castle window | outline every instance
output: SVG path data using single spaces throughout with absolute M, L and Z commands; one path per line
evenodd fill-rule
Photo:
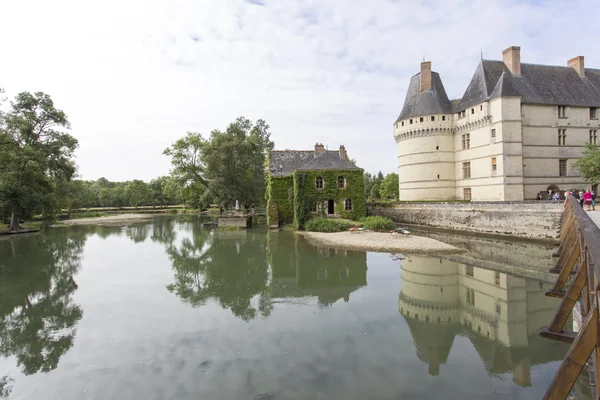
M 442 116 L 442 121 L 445 121 L 446 117 L 447 116 Z
M 402 121 L 401 124 L 401 126 L 404 126 L 404 121 Z
M 471 114 L 474 114 L 475 112 L 474 108 L 471 109 Z
M 469 133 L 467 134 L 462 135 L 462 149 L 466 149 L 470 148 L 470 135 Z
M 589 131 L 589 135 L 590 143 L 597 145 L 597 130 L 591 130 Z
M 431 121 L 435 121 L 435 116 L 432 116 L 431 119 Z
M 346 212 L 347 211 L 351 211 L 352 209 L 352 203 L 351 199 L 345 199 L 344 203 Z
M 471 266 L 466 266 L 465 268 L 465 272 L 466 276 L 468 276 L 473 277 L 474 275 L 473 267 Z
M 410 124 L 413 124 L 413 119 L 410 119 L 409 123 L 410 121 Z
M 463 199 L 469 201 L 471 200 L 471 188 L 464 188 L 463 191 Z
M 559 176 L 563 177 L 567 176 L 567 160 L 565 159 L 560 159 L 559 162 Z
M 566 106 L 558 106 L 558 117 L 561 118 L 566 118 Z
M 420 121 L 418 122 L 423 122 L 424 118 L 423 120 L 423 117 L 420 117 Z
M 496 176 L 497 172 L 497 164 L 496 157 L 492 157 L 491 161 L 492 175 L 492 176 Z
M 396 122 L 395 126 L 397 130 L 398 127 L 398 124 Z
M 343 176 L 338 176 L 337 180 L 338 188 L 344 188 L 345 186 L 345 180 Z
M 484 110 L 483 109 L 483 107 L 481 104 L 480 106 L 480 111 Z
M 566 143 L 566 129 L 559 129 L 558 132 L 558 145 L 560 146 L 564 146 Z
M 317 177 L 316 180 L 316 188 L 319 189 L 323 189 L 324 185 L 324 181 L 322 177 Z
M 470 162 L 464 162 L 463 165 L 462 170 L 463 168 L 463 179 L 466 179 L 471 178 L 471 167 Z
M 496 305 L 496 313 L 500 315 L 501 313 L 501 305 L 502 304 L 498 303 Z M 489 337 L 489 334 L 488 335 Z
M 599 117 L 599 115 L 598 108 L 594 107 L 591 107 L 589 110 L 589 118 L 592 119 L 598 119 Z
M 495 275 L 495 285 L 500 285 L 500 272 L 497 272 L 496 270 Z
M 467 304 L 474 306 L 475 304 L 475 302 L 474 289 L 467 288 L 466 297 Z
M 495 139 L 496 137 L 496 129 L 491 129 L 491 139 Z

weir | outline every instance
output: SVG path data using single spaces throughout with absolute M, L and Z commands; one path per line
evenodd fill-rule
M 597 367 L 600 354 L 599 305 L 598 291 L 600 279 L 600 228 L 581 207 L 574 197 L 568 196 L 561 219 L 561 228 L 557 251 L 554 255 L 558 259 L 556 267 L 550 271 L 558 274 L 554 287 L 547 292 L 547 296 L 561 298 L 561 303 L 552 321 L 540 331 L 540 335 L 550 339 L 571 343 L 571 347 L 546 392 L 544 399 L 566 399 L 587 363 L 592 398 L 598 399 L 597 383 L 600 379 L 599 371 Z M 578 333 L 564 330 L 564 326 L 577 303 L 581 310 L 582 321 Z

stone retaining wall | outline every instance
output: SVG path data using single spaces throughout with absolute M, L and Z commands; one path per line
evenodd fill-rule
M 391 206 L 374 205 L 368 206 L 368 214 L 388 217 L 399 223 L 429 226 L 452 230 L 521 237 L 536 239 L 552 239 L 558 237 L 559 221 L 563 209 L 562 202 L 534 201 L 527 202 L 475 202 L 463 203 L 441 202 L 421 202 L 402 203 Z
M 245 228 L 249 227 L 251 222 L 251 217 L 219 217 L 218 222 L 218 227 L 226 227 Z

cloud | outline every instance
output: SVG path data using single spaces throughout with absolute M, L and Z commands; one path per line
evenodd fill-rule
M 566 60 L 576 55 L 586 55 L 586 65 L 600 67 L 600 44 L 592 38 L 599 36 L 594 17 L 595 1 L 551 2 L 516 1 L 476 2 L 463 0 L 433 1 L 389 1 L 349 2 L 345 0 L 234 0 L 176 1 L 140 0 L 93 3 L 72 0 L 28 1 L 4 3 L 0 39 L 3 55 L 0 64 L 0 82 L 10 96 L 24 90 L 48 92 L 69 115 L 74 135 L 79 139 L 78 164 L 85 180 L 104 176 L 112 180 L 148 179 L 168 173 L 169 160 L 161 155 L 164 148 L 190 130 L 208 134 L 212 129 L 223 128 L 240 114 L 254 120 L 261 118 L 269 122 L 277 148 L 310 149 L 318 140 L 334 148 L 344 143 L 350 156 L 368 171 L 393 172 L 396 168 L 396 147 L 391 127 L 401 109 L 410 77 L 419 71 L 419 62 L 425 57 L 441 75 L 450 98 L 461 96 L 482 54 L 488 59 L 501 59 L 501 50 L 511 45 L 521 45 L 522 62 L 566 65 Z

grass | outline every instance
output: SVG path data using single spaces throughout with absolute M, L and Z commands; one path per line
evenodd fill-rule
M 90 211 L 88 212 L 72 213 L 70 219 L 94 218 L 100 217 L 104 217 L 109 215 L 111 215 L 105 212 L 96 212 Z
M 340 220 L 318 217 L 320 218 L 314 218 L 310 220 L 305 224 L 305 228 L 307 231 L 318 232 L 336 232 L 345 231 L 357 224 L 347 220 Z
M 388 232 L 396 228 L 394 222 L 390 219 L 385 217 L 377 216 L 370 216 L 364 218 L 360 220 L 361 225 L 371 231 L 380 232 Z

